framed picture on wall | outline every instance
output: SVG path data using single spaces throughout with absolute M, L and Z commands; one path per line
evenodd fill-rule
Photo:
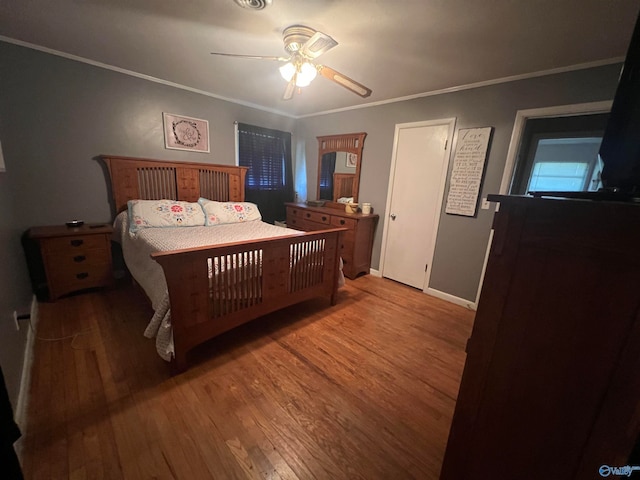
M 357 154 L 353 153 L 347 153 L 346 160 L 346 167 L 348 167 L 355 168 L 357 164 Z
M 210 153 L 209 138 L 209 124 L 206 120 L 182 116 L 169 113 L 163 113 L 165 148 L 170 149 L 192 151 L 206 153 Z

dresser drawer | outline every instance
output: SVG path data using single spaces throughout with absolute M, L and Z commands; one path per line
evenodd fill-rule
M 301 218 L 296 216 L 288 215 L 287 216 L 287 221 L 286 219 L 287 227 L 290 228 L 306 231 L 307 229 L 307 222 L 306 222 Z
M 69 236 L 45 239 L 42 242 L 43 247 L 46 251 L 51 253 L 77 251 L 85 251 L 89 249 L 105 249 L 107 246 L 104 235 L 79 235 L 77 236 Z
M 355 230 L 357 224 L 357 220 L 353 219 L 336 216 L 332 215 L 330 221 L 331 225 L 338 227 L 342 227 L 347 228 L 351 230 Z
M 296 217 L 302 217 L 302 215 L 305 210 L 305 209 L 294 207 L 287 206 L 286 209 L 287 217 L 291 216 Z
M 328 228 L 328 224 L 329 226 L 331 217 L 329 214 L 317 212 L 309 211 L 301 212 L 301 216 L 305 221 L 313 222 L 324 225 Z

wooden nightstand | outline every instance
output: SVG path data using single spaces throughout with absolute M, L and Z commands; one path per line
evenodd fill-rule
M 64 226 L 56 226 L 34 227 L 29 230 L 29 237 L 35 240 L 39 243 L 46 274 L 50 300 L 57 300 L 60 296 L 84 289 L 109 285 L 113 282 L 111 248 L 111 242 L 112 226 L 100 224 L 71 228 Z

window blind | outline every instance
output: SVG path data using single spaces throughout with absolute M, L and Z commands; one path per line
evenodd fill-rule
M 293 183 L 291 149 L 291 133 L 240 123 L 238 123 L 238 151 L 239 165 L 248 167 L 246 179 L 246 200 L 257 204 L 262 214 L 264 221 L 271 222 L 285 219 L 285 210 L 284 203 L 293 201 Z

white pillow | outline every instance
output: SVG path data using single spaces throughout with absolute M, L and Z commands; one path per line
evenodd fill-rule
M 134 234 L 138 229 L 153 227 L 166 227 L 201 226 L 205 225 L 204 213 L 202 207 L 197 203 L 163 199 L 161 200 L 132 200 L 128 201 L 128 211 L 129 215 L 130 231 Z
M 218 202 L 209 200 L 201 197 L 198 201 L 204 211 L 205 217 L 205 224 L 208 226 L 235 223 L 259 220 L 262 218 L 257 205 L 249 202 Z

